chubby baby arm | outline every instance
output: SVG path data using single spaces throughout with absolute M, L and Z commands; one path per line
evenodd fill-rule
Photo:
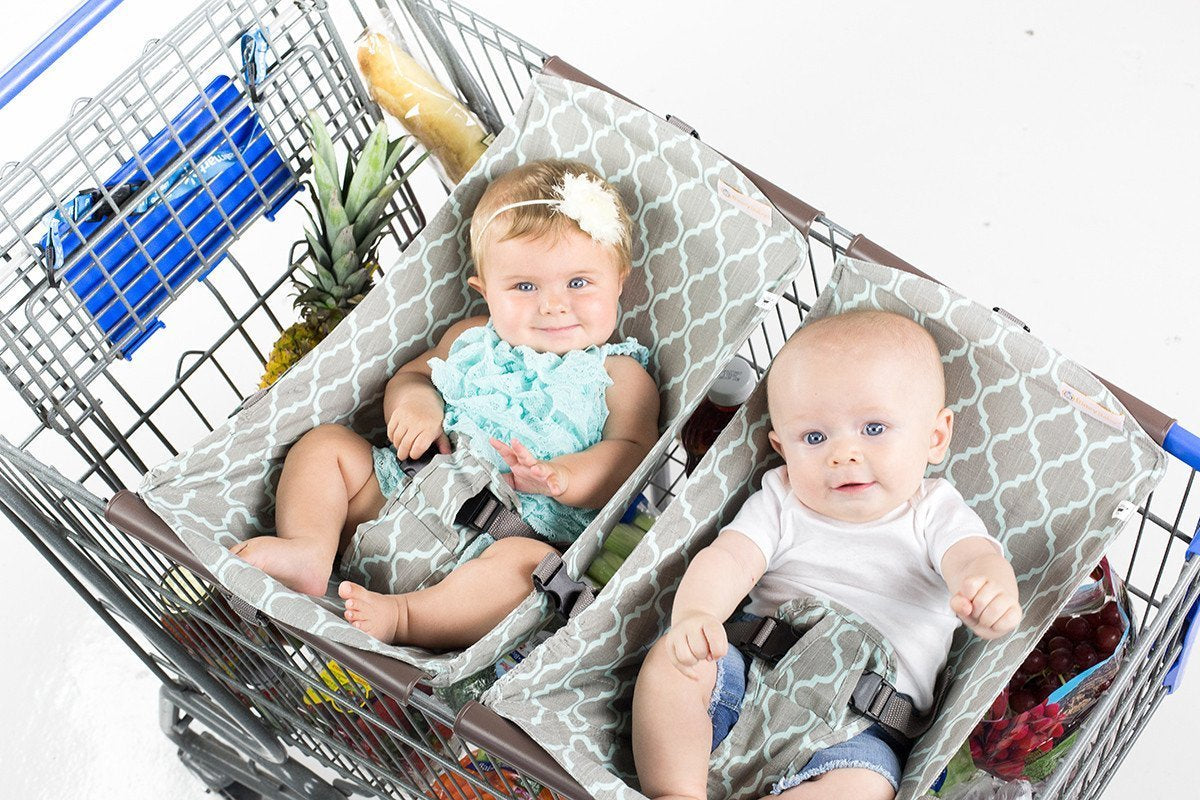
M 615 493 L 648 453 L 658 437 L 659 394 L 653 380 L 639 362 L 629 356 L 609 356 L 604 364 L 613 383 L 605 394 L 608 413 L 601 441 L 585 450 L 541 462 L 518 441 L 506 443 L 493 439 L 492 443 L 511 469 L 510 482 L 517 491 L 550 495 L 565 505 L 588 509 L 602 507 Z
M 443 431 L 444 413 L 444 402 L 432 382 L 429 361 L 433 358 L 446 358 L 454 341 L 466 330 L 486 323 L 487 318 L 481 316 L 463 320 L 451 326 L 436 346 L 401 366 L 385 387 L 383 409 L 388 439 L 395 446 L 399 459 L 419 458 L 434 443 L 441 453 L 450 453 L 449 439 Z
M 672 662 L 679 671 L 689 678 L 699 678 L 693 666 L 703 660 L 717 660 L 726 654 L 728 645 L 723 623 L 764 573 L 767 561 L 758 546 L 745 535 L 727 529 L 710 545 L 699 552 L 689 565 L 674 598 L 671 626 L 664 635 L 663 641 Z
M 991 640 L 1007 635 L 1015 629 L 1023 616 L 1014 570 L 992 541 L 981 537 L 973 537 L 958 541 L 947 550 L 942 560 L 942 573 L 951 596 L 950 606 L 968 628 L 981 638 Z

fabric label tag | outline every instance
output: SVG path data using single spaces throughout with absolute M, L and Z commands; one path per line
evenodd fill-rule
M 1123 501 L 1118 504 L 1113 513 L 1113 518 L 1121 522 L 1126 522 L 1136 510 L 1136 506 L 1128 501 Z
M 1113 411 L 1103 406 L 1092 398 L 1064 383 L 1059 386 L 1059 392 L 1061 397 L 1083 413 L 1118 430 L 1124 430 L 1125 415 Z
M 756 306 L 763 311 L 769 311 L 776 306 L 781 298 L 781 295 L 765 290 L 756 302 Z
M 724 200 L 766 225 L 771 225 L 772 221 L 771 205 L 754 199 L 738 191 L 721 179 L 718 179 L 718 195 Z

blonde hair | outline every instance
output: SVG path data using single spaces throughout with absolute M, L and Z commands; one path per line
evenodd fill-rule
M 477 276 L 481 277 L 485 267 L 486 244 L 520 238 L 538 239 L 545 236 L 558 237 L 568 228 L 582 232 L 575 220 L 557 211 L 557 206 L 546 204 L 526 205 L 504 210 L 498 219 L 492 219 L 497 209 L 510 204 L 533 200 L 554 199 L 567 174 L 587 175 L 601 182 L 615 199 L 621 228 L 620 239 L 612 248 L 617 264 L 620 278 L 624 279 L 631 271 L 632 221 L 618 193 L 595 169 L 581 162 L 555 159 L 549 159 L 529 163 L 515 168 L 494 180 L 484 192 L 473 213 L 471 222 L 470 245 Z

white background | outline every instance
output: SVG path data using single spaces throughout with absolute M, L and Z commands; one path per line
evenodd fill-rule
M 691 123 L 711 145 L 981 303 L 1006 307 L 1057 348 L 1195 429 L 1200 428 L 1200 338 L 1190 326 L 1199 297 L 1195 243 L 1200 240 L 1200 153 L 1197 149 L 1200 7 L 1187 0 L 1154 2 L 857 2 L 525 2 L 473 0 L 471 8 L 661 114 L 672 113 Z M 0 705 L 0 796 L 26 798 L 191 798 L 203 795 L 156 727 L 156 683 L 6 523 L 0 522 L 4 568 L 0 583 L 3 701 Z M 165 32 L 190 6 L 161 0 L 129 0 L 0 115 L 0 162 L 20 159 L 62 122 L 74 97 L 95 93 L 129 62 L 146 38 Z M 1190 751 L 1200 709 L 1200 677 L 1194 670 L 1181 691 L 1165 700 L 1105 796 L 1194 797 Z M 0 17 L 6 21 L 0 63 L 14 59 L 71 7 L 61 0 L 0 0 Z M 0 429 L 17 439 L 27 429 L 7 430 L 19 399 L 0 383 Z

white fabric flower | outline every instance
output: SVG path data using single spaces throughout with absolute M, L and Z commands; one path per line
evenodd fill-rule
M 616 198 L 602 183 L 587 175 L 565 174 L 561 184 L 556 188 L 561 199 L 557 206 L 557 210 L 576 221 L 582 231 L 590 235 L 593 240 L 603 245 L 616 246 L 621 240 L 623 231 Z

